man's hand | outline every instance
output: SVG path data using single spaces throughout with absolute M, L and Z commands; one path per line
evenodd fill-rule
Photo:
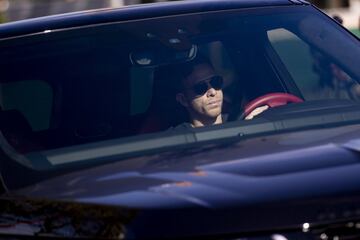
M 259 107 L 255 109 L 249 114 L 245 117 L 245 120 L 250 120 L 254 118 L 256 116 L 268 109 L 269 107 L 268 105 L 264 105 L 264 106 Z

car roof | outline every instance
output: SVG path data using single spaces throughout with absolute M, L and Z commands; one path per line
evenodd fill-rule
M 135 5 L 118 8 L 111 8 L 92 10 L 62 14 L 48 16 L 24 20 L 4 24 L 0 24 L 0 38 L 9 38 L 24 35 L 52 30 L 76 27 L 97 24 L 155 17 L 167 16 L 177 14 L 183 14 L 199 12 L 217 11 L 223 10 L 272 6 L 299 5 L 310 4 L 303 0 L 195 0 L 197 1 L 188 0 L 184 1 L 167 2 L 147 4 Z

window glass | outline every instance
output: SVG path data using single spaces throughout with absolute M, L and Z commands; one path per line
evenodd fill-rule
M 130 109 L 131 115 L 141 114 L 146 112 L 149 107 L 151 100 L 152 96 L 153 76 L 153 69 L 145 68 L 131 68 L 131 104 Z
M 291 93 L 308 101 L 323 99 L 357 99 L 360 71 L 358 67 L 359 43 L 337 25 L 326 20 L 325 16 L 317 13 L 309 7 L 290 7 L 252 9 L 190 14 L 86 26 L 24 36 L 0 41 L 1 94 L 0 98 L 2 111 L 17 109 L 30 124 L 33 131 L 42 133 L 34 136 L 44 149 L 53 149 L 169 130 L 189 120 L 189 112 L 176 101 L 176 92 L 180 90 L 182 76 L 176 70 L 179 64 L 193 62 L 198 56 L 208 60 L 223 80 L 222 90 L 224 95 L 222 112 L 227 120 L 237 120 L 248 102 L 267 93 L 278 92 Z
M 360 87 L 358 83 L 353 79 L 340 67 L 328 57 L 320 51 L 313 48 L 307 43 L 299 38 L 297 35 L 283 28 L 268 31 L 268 37 L 273 47 L 277 53 L 306 100 L 310 100 L 334 98 L 345 99 L 358 99 L 357 90 Z
M 285 29 L 281 28 L 268 31 L 268 36 L 271 43 L 274 48 L 279 55 L 282 61 L 285 65 L 291 76 L 301 90 L 305 98 L 311 97 L 311 90 L 317 86 L 319 81 L 318 76 L 314 73 L 312 65 L 312 58 L 310 54 L 310 49 L 308 45 L 291 32 Z
M 12 110 L 16 110 L 20 112 L 26 119 L 30 125 L 33 131 L 37 131 L 44 130 L 48 129 L 50 125 L 51 114 L 53 101 L 53 94 L 52 89 L 47 82 L 30 80 L 29 81 L 25 81 L 5 83 L 0 83 L 1 99 L 0 98 L 2 111 Z

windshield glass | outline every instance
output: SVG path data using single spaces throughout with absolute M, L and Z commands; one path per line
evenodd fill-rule
M 348 100 L 357 102 L 360 97 L 358 57 L 360 53 L 359 40 L 320 13 L 306 6 L 224 11 L 198 14 L 191 14 L 89 26 L 65 30 L 49 31 L 0 41 L 0 65 L 1 69 L 0 92 L 2 147 L 8 153 L 18 157 L 35 152 L 48 151 L 48 160 L 53 164 L 64 163 L 64 157 L 49 151 L 66 147 L 104 142 L 100 151 L 77 153 L 76 157 L 66 155 L 67 163 L 80 159 L 96 158 L 107 151 L 107 156 L 113 154 L 107 147 L 126 143 L 127 152 L 138 151 L 139 145 L 145 145 L 152 141 L 148 133 L 180 132 L 197 129 L 211 122 L 226 126 L 228 122 L 251 125 L 252 120 L 245 120 L 244 112 L 247 104 L 258 97 L 271 93 L 290 93 L 295 107 L 298 102 L 316 102 L 322 100 Z M 208 95 L 217 96 L 206 102 L 200 96 Z M 132 142 L 116 140 L 132 137 Z

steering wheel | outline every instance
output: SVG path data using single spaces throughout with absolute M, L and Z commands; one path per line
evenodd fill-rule
M 242 115 L 242 119 L 249 115 L 252 111 L 261 106 L 267 105 L 271 108 L 280 106 L 285 105 L 288 103 L 299 103 L 304 101 L 300 98 L 294 95 L 286 93 L 270 93 L 265 95 L 258 97 L 247 104 L 246 104 L 244 112 Z

